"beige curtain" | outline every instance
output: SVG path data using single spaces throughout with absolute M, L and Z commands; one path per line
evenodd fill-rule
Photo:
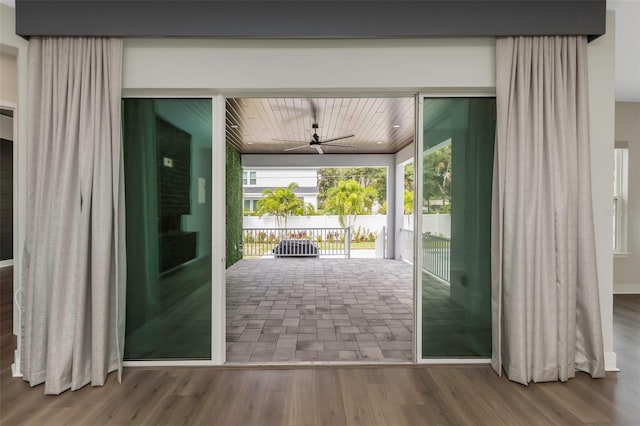
M 502 367 L 510 379 L 523 384 L 531 382 L 566 380 L 575 376 L 575 370 L 588 372 L 594 377 L 604 377 L 604 359 L 599 304 L 591 194 L 589 140 L 587 68 L 587 42 L 585 37 L 511 37 L 498 39 L 496 47 L 497 97 L 497 135 L 495 155 L 492 221 L 492 267 L 493 367 L 500 375 Z
M 32 386 L 45 382 L 45 394 L 58 394 L 68 389 L 76 390 L 87 384 L 103 385 L 108 373 L 117 369 L 121 374 L 124 337 L 125 258 L 123 161 L 121 155 L 120 112 L 122 62 L 122 40 L 98 38 L 35 38 L 30 39 L 28 63 L 27 201 L 26 233 L 21 300 L 22 316 L 22 368 L 24 377 Z

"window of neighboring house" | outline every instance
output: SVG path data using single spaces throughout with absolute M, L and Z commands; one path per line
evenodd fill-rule
M 243 206 L 244 211 L 253 212 L 257 211 L 258 209 L 257 205 L 258 201 L 257 199 L 244 199 Z
M 243 186 L 252 185 L 256 185 L 257 181 L 256 176 L 257 175 L 256 171 L 243 171 Z
M 615 253 L 625 253 L 627 249 L 627 237 L 626 233 L 627 227 L 627 216 L 626 212 L 628 195 L 628 149 L 626 143 L 616 142 L 616 146 L 614 150 L 614 186 L 613 209 L 613 247 Z

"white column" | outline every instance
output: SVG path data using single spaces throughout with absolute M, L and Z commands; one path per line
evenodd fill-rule
M 398 199 L 395 190 L 397 183 L 397 175 L 395 168 L 394 162 L 391 162 L 391 164 L 387 166 L 387 183 L 386 187 L 387 195 L 387 223 L 386 225 L 387 239 L 386 258 L 391 259 L 395 258 L 396 248 L 396 234 L 395 230 L 396 214 L 394 207 Z

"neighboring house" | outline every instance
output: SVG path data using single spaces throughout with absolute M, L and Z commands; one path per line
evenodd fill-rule
M 297 197 L 304 201 L 304 205 L 311 204 L 316 210 L 319 191 L 318 184 L 317 169 L 245 169 L 243 172 L 243 208 L 245 212 L 252 212 L 257 211 L 257 203 L 265 189 L 274 189 L 280 187 L 286 187 L 291 183 L 295 183 L 299 186 L 294 191 Z

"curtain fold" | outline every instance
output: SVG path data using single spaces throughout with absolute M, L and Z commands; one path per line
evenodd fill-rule
M 22 368 L 25 380 L 32 386 L 45 382 L 45 394 L 58 394 L 68 389 L 76 390 L 90 383 L 95 386 L 103 385 L 109 372 L 117 370 L 121 379 L 124 339 L 125 287 L 126 271 L 123 161 L 121 151 L 121 118 L 120 114 L 123 43 L 121 39 L 97 38 L 64 38 L 34 37 L 29 40 L 28 74 L 27 190 L 27 209 L 21 305 L 22 319 Z
M 565 381 L 575 376 L 575 370 L 584 371 L 595 377 L 604 377 L 604 355 L 600 314 L 593 219 L 592 215 L 586 37 L 516 37 L 498 38 L 496 45 L 497 132 L 495 151 L 492 220 L 492 303 L 493 335 L 492 366 L 499 375 L 503 369 L 510 379 L 523 384 L 545 381 Z

